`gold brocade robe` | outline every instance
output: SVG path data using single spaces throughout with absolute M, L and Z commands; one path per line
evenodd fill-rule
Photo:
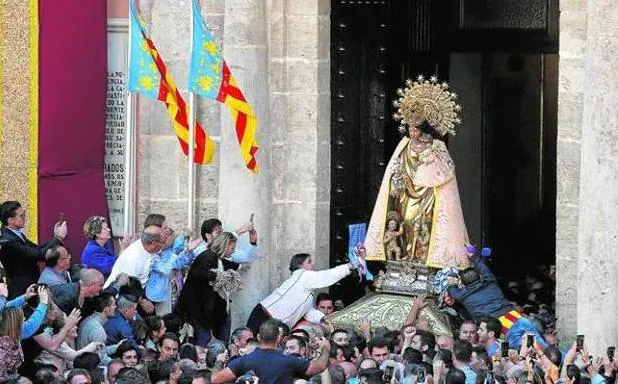
M 467 232 L 463 218 L 455 174 L 454 164 L 443 142 L 435 139 L 430 147 L 418 154 L 410 147 L 408 138 L 403 138 L 390 159 L 379 192 L 375 207 L 368 227 L 365 245 L 368 260 L 387 261 L 387 251 L 384 242 L 384 235 L 387 224 L 387 212 L 395 210 L 403 220 L 404 234 L 399 238 L 402 246 L 402 257 L 418 260 L 430 267 L 438 268 L 449 267 L 464 267 L 470 264 L 465 248 L 469 243 Z M 395 197 L 391 196 L 393 188 L 397 188 L 398 192 Z

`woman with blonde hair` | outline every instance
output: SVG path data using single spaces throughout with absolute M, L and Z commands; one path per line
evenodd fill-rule
M 217 274 L 229 270 L 237 270 L 240 265 L 229 260 L 230 255 L 234 252 L 237 241 L 236 237 L 231 232 L 223 232 L 214 239 L 211 246 L 197 256 L 190 268 L 187 277 L 186 282 L 180 295 L 177 309 L 181 316 L 194 327 L 196 334 L 196 345 L 206 346 L 213 336 L 220 340 L 228 340 L 230 331 L 230 320 L 227 302 L 220 294 L 215 291 L 214 286 L 217 278 Z
M 21 340 L 32 336 L 35 330 L 41 326 L 45 318 L 46 313 L 49 300 L 49 292 L 43 287 L 39 287 L 38 291 L 39 299 L 39 304 L 28 320 L 24 321 L 24 315 L 21 307 L 13 307 L 5 309 L 2 313 L 0 321 L 0 380 L 18 376 L 18 369 L 24 361 L 24 355 L 21 346 Z
M 110 273 L 112 268 L 117 258 L 115 254 L 112 241 L 111 230 L 105 217 L 101 216 L 91 216 L 86 221 L 84 225 L 84 233 L 88 241 L 81 255 L 81 262 L 89 268 L 93 268 L 99 270 L 106 278 Z

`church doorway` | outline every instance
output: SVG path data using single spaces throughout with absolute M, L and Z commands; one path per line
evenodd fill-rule
M 515 281 L 524 284 L 530 275 L 547 275 L 549 266 L 555 264 L 555 238 L 556 150 L 558 79 L 558 2 L 551 0 L 508 1 L 502 0 L 332 0 L 331 8 L 331 265 L 339 264 L 347 258 L 349 225 L 369 221 L 386 165 L 401 136 L 392 117 L 395 92 L 409 78 L 436 75 L 456 92 L 463 107 L 463 123 L 456 136 L 448 140 L 447 145 L 456 165 L 459 190 L 471 243 L 492 248 L 491 267 L 505 283 Z M 352 302 L 363 294 L 351 280 L 345 280 L 331 289 L 335 295 Z

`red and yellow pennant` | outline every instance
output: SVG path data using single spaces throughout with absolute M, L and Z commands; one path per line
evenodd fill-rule
M 182 150 L 186 156 L 189 152 L 189 135 L 188 108 L 166 66 L 154 44 L 147 34 L 132 1 L 129 1 L 130 8 L 131 36 L 131 50 L 128 89 L 133 92 L 138 92 L 143 95 L 164 102 Z M 194 162 L 200 164 L 207 164 L 212 161 L 215 149 L 215 144 L 196 120 L 195 128 L 194 155 Z

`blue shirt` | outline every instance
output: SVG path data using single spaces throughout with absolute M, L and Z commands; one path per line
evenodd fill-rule
M 166 302 L 170 293 L 170 275 L 173 270 L 181 270 L 190 266 L 196 255 L 192 252 L 188 253 L 184 252 L 177 254 L 173 251 L 178 248 L 176 246 L 170 247 L 163 250 L 158 254 L 153 257 L 152 262 L 151 269 L 148 280 L 145 287 L 145 292 L 147 299 L 153 302 Z
M 500 288 L 494 275 L 479 256 L 475 256 L 472 260 L 475 268 L 480 276 L 480 280 L 470 285 L 469 287 L 459 288 L 455 286 L 449 286 L 448 291 L 449 295 L 455 300 L 463 305 L 468 314 L 475 320 L 479 320 L 487 316 L 493 317 L 497 319 L 513 309 L 512 305 L 504 296 Z
M 292 383 L 294 378 L 304 377 L 306 371 L 311 361 L 294 356 L 286 355 L 277 350 L 256 348 L 255 351 L 247 355 L 229 361 L 228 367 L 237 378 L 252 369 L 259 378 L 260 384 Z
M 107 337 L 105 344 L 108 345 L 114 345 L 125 339 L 132 346 L 138 348 L 133 330 L 129 322 L 120 311 L 116 311 L 115 315 L 109 318 L 108 319 L 103 326 Z
M 40 276 L 38 280 L 38 284 L 45 284 L 50 287 L 56 285 L 70 283 L 70 278 L 68 272 L 59 272 L 52 267 L 45 267 Z
M 102 248 L 95 240 L 89 240 L 82 252 L 81 257 L 81 263 L 86 265 L 89 268 L 93 268 L 98 270 L 105 276 L 109 276 L 113 266 L 117 258 L 111 240 L 106 243 Z
M 476 384 L 476 381 L 477 375 L 468 365 L 464 365 L 460 370 L 464 372 L 465 376 L 465 384 Z

